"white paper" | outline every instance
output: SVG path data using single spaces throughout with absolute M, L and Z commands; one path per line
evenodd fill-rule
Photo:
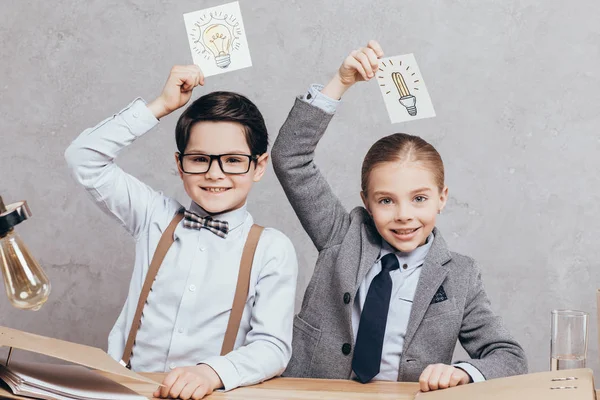
M 218 6 L 184 14 L 184 20 L 194 64 L 198 65 L 202 70 L 205 76 L 211 76 L 252 66 L 251 58 L 238 1 Z
M 380 65 L 376 75 L 377 79 L 391 122 L 396 123 L 425 118 L 435 117 L 435 113 L 432 102 L 413 54 L 407 54 L 380 59 Z
M 12 362 L 8 368 L 0 364 L 0 376 L 11 388 L 15 394 L 47 399 L 85 399 L 108 400 L 145 400 L 145 397 L 122 385 L 106 377 L 79 365 L 61 365 L 41 363 Z

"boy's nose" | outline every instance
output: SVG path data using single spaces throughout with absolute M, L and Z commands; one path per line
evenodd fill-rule
M 205 175 L 207 179 L 216 179 L 224 177 L 224 174 L 219 164 L 218 160 L 214 159 L 213 159 L 210 164 L 209 169 L 206 173 L 206 175 Z

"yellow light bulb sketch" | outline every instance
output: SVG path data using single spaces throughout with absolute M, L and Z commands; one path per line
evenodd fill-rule
M 185 14 L 186 28 L 191 38 L 190 45 L 192 52 L 200 55 L 206 60 L 214 60 L 215 64 L 210 66 L 209 70 L 218 69 L 227 69 L 232 66 L 236 66 L 240 60 L 235 56 L 231 57 L 235 51 L 239 51 L 245 42 L 239 7 L 226 10 L 217 7 L 222 10 L 211 9 Z M 247 43 L 241 52 L 241 63 L 244 64 L 245 50 L 247 53 Z M 203 68 L 203 61 L 197 60 Z M 234 6 L 238 3 L 232 3 Z
M 411 94 L 407 86 L 403 76 L 400 72 L 393 72 L 391 75 L 393 81 L 400 95 L 399 102 L 406 108 L 409 115 L 414 116 L 417 114 L 416 101 L 416 97 Z
M 231 62 L 230 51 L 231 53 L 232 36 L 230 31 L 225 25 L 219 24 L 214 24 L 205 29 L 202 35 L 203 43 L 207 49 L 211 51 L 214 57 L 217 66 L 221 68 L 225 68 L 229 66 Z

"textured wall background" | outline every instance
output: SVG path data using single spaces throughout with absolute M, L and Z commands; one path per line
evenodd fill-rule
M 319 150 L 317 161 L 348 208 L 359 204 L 359 165 L 370 144 L 388 133 L 403 131 L 423 136 L 438 148 L 445 161 L 451 198 L 438 223 L 452 249 L 472 255 L 480 262 L 487 291 L 498 313 L 526 350 L 533 372 L 549 369 L 550 310 L 554 308 L 574 308 L 592 312 L 588 366 L 599 368 L 594 290 L 599 287 L 600 237 L 599 197 L 600 103 L 600 2 L 583 0 L 566 8 L 564 1 L 503 0 L 499 1 L 315 0 L 284 1 L 240 0 L 254 67 L 207 79 L 206 87 L 197 91 L 194 98 L 211 90 L 234 90 L 250 96 L 264 112 L 273 141 L 295 98 L 313 82 L 326 83 L 349 51 L 377 37 L 388 56 L 414 52 L 434 103 L 438 117 L 391 126 L 376 83 L 359 84 L 348 93 Z M 62 156 L 67 146 L 81 131 L 123 108 L 138 95 L 149 101 L 159 93 L 172 65 L 191 63 L 182 14 L 218 4 L 222 1 L 129 0 L 81 1 L 72 0 L 0 2 L 0 192 L 8 202 L 26 198 L 35 216 L 17 229 L 53 281 L 51 300 L 37 313 L 13 310 L 4 296 L 0 296 L 0 323 L 7 326 L 105 348 L 107 335 L 124 301 L 133 263 L 133 241 L 113 220 L 101 213 L 70 176 Z M 120 166 L 152 186 L 182 200 L 186 199 L 173 162 L 175 114 L 164 119 L 157 129 L 139 140 L 118 159 Z M 298 307 L 317 254 L 296 218 L 271 170 L 250 196 L 250 210 L 258 222 L 284 231 L 296 244 L 301 267 L 297 300 Z

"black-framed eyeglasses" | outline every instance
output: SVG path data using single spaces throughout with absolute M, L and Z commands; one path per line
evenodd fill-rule
M 243 154 L 227 154 L 213 155 L 197 153 L 189 154 L 181 154 L 180 152 L 179 157 L 180 164 L 184 173 L 191 174 L 204 174 L 210 170 L 213 160 L 217 160 L 218 163 L 223 173 L 236 175 L 239 174 L 244 174 L 248 172 L 252 161 L 256 161 L 259 156 Z

